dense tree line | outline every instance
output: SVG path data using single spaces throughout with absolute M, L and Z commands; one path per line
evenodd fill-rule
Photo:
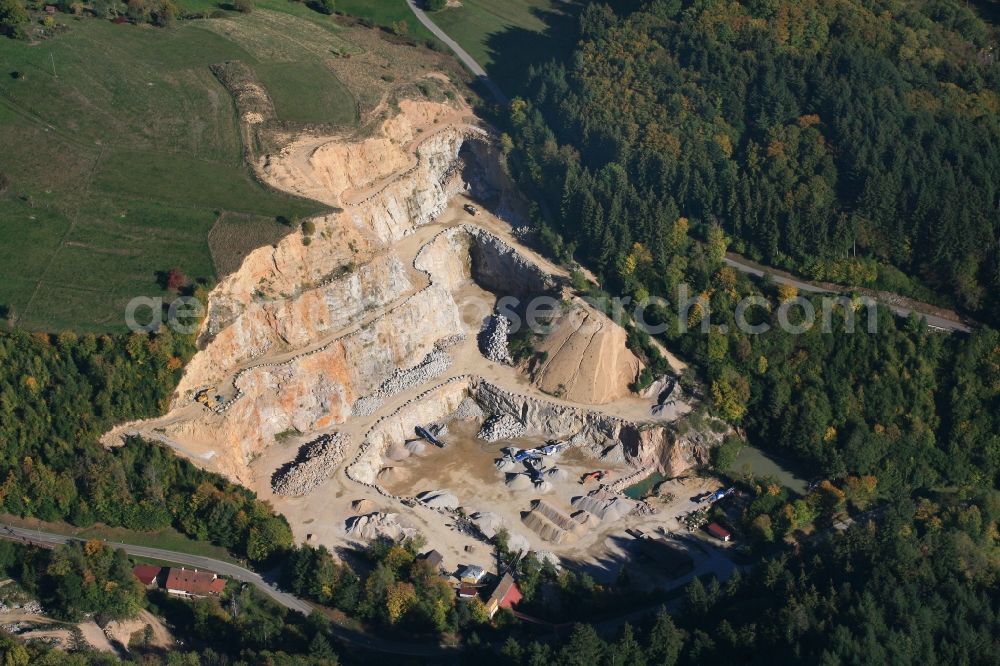
M 30 594 L 39 598 L 47 613 L 60 620 L 75 622 L 92 613 L 97 622 L 132 617 L 144 606 L 166 619 L 176 637 L 184 641 L 168 652 L 146 645 L 141 639 L 131 642 L 126 660 L 115 655 L 80 649 L 69 653 L 48 648 L 42 641 L 22 642 L 0 630 L 0 663 L 11 665 L 43 664 L 76 666 L 125 663 L 177 666 L 222 666 L 235 663 L 254 664 L 268 663 L 295 666 L 332 666 L 338 663 L 327 620 L 317 613 L 307 618 L 278 606 L 250 586 L 230 582 L 221 598 L 204 598 L 191 602 L 172 597 L 161 591 L 150 592 L 149 600 L 132 571 L 132 564 L 123 550 L 114 550 L 99 540 L 59 547 L 50 550 L 0 540 L 0 568 Z
M 283 567 L 283 586 L 298 595 L 337 609 L 377 626 L 402 632 L 435 635 L 485 623 L 488 619 L 484 604 L 479 599 L 457 604 L 455 590 L 434 565 L 417 556 L 424 540 L 417 538 L 395 543 L 384 540 L 375 540 L 364 553 L 364 575 L 360 576 L 350 564 L 335 559 L 325 547 L 314 548 L 307 545 L 290 552 Z
M 66 520 L 80 527 L 96 522 L 146 531 L 171 526 L 194 538 L 211 541 L 260 563 L 291 544 L 291 533 L 286 522 L 246 489 L 199 469 L 159 445 L 130 440 L 126 445 L 108 452 L 97 439 L 115 423 L 158 414 L 165 408 L 185 361 L 193 353 L 192 340 L 165 331 L 157 335 L 100 336 L 63 333 L 57 336 L 19 331 L 0 333 L 0 505 L 5 512 L 49 521 Z
M 590 626 L 578 625 L 569 638 L 557 646 L 510 640 L 500 652 L 482 655 L 495 663 L 576 665 L 746 663 L 900 663 L 994 664 L 1000 645 L 1000 599 L 996 558 L 1000 544 L 996 530 L 1000 514 L 1000 496 L 992 492 L 972 497 L 945 495 L 895 502 L 877 517 L 854 526 L 842 536 L 813 544 L 799 554 L 774 558 L 746 575 L 738 574 L 724 584 L 696 580 L 684 591 L 683 612 L 674 618 L 662 612 L 649 627 L 635 631 L 627 626 L 616 641 L 603 641 Z
M 796 295 L 792 288 L 763 285 L 769 305 L 749 308 L 748 320 L 771 327 L 763 334 L 746 334 L 735 324 L 736 304 L 762 290 L 722 262 L 730 245 L 755 257 L 851 285 L 889 279 L 910 290 L 919 289 L 891 266 L 896 265 L 956 297 L 983 316 L 996 312 L 1000 126 L 1000 78 L 989 48 L 992 31 L 964 7 L 952 2 L 658 2 L 617 2 L 622 15 L 596 3 L 582 13 L 578 46 L 569 64 L 551 63 L 532 71 L 529 99 L 515 99 L 510 107 L 510 163 L 519 182 L 541 202 L 537 215 L 543 244 L 564 261 L 577 260 L 595 270 L 607 291 L 642 301 L 652 296 L 667 300 L 646 310 L 647 323 L 662 324 L 673 347 L 694 360 L 716 412 L 745 429 L 753 443 L 798 457 L 823 476 L 875 475 L 886 493 L 941 483 L 996 485 L 1000 476 L 1000 340 L 988 327 L 968 337 L 933 334 L 916 320 L 900 322 L 887 310 L 872 311 L 855 301 L 833 308 L 829 330 L 818 324 L 802 334 L 788 334 L 779 327 L 779 305 Z M 630 344 L 652 363 L 639 388 L 666 366 L 641 330 L 630 329 Z M 680 288 L 703 300 L 685 311 Z M 858 333 L 843 333 L 851 317 Z M 873 316 L 877 332 L 865 332 Z
M 929 298 L 921 283 L 979 316 L 999 322 L 1000 252 L 1000 77 L 992 31 L 965 4 L 949 0 L 806 2 L 763 0 L 750 2 L 658 0 L 614 3 L 634 10 L 616 15 L 607 5 L 593 4 L 582 14 L 579 44 L 568 64 L 552 63 L 531 71 L 528 100 L 515 100 L 511 115 L 519 176 L 544 203 L 550 232 L 559 236 L 563 250 L 592 265 L 617 286 L 627 281 L 622 262 L 636 241 L 648 248 L 659 280 L 646 286 L 654 293 L 668 293 L 686 267 L 672 247 L 675 221 L 683 215 L 702 238 L 714 223 L 735 239 L 735 249 L 773 265 L 792 268 L 811 277 L 855 285 L 873 284 Z
M 93 614 L 103 621 L 133 617 L 143 605 L 143 589 L 132 572 L 132 565 L 124 551 L 113 549 L 99 540 L 56 547 L 52 551 L 7 541 L 0 541 L 0 567 L 29 593 L 38 598 L 46 612 L 61 620 L 77 621 L 85 614 Z

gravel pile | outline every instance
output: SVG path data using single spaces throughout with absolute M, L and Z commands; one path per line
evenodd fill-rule
M 298 460 L 283 473 L 272 479 L 272 490 L 276 495 L 299 496 L 307 494 L 331 475 L 343 460 L 346 452 L 347 438 L 338 432 L 321 436 L 303 446 Z
M 481 421 L 486 417 L 482 409 L 476 401 L 470 397 L 466 396 L 449 418 L 457 420 L 474 420 Z
M 526 425 L 512 415 L 508 414 L 502 414 L 490 417 L 484 424 L 477 436 L 480 439 L 490 442 L 494 442 L 506 439 L 514 439 L 523 435 L 526 430 Z
M 393 396 L 431 380 L 443 374 L 450 366 L 452 362 L 452 356 L 446 350 L 460 340 L 462 336 L 453 336 L 439 342 L 431 352 L 417 365 L 407 369 L 399 368 L 370 395 L 361 398 L 353 405 L 352 414 L 357 417 L 371 416 L 383 405 L 385 401 Z
M 487 320 L 479 336 L 479 346 L 484 357 L 488 360 L 508 365 L 515 365 L 508 346 L 508 338 L 510 323 L 505 316 L 493 313 Z
M 446 490 L 437 490 L 433 491 L 426 491 L 416 496 L 422 503 L 431 508 L 454 509 L 459 506 L 459 501 L 456 495 Z

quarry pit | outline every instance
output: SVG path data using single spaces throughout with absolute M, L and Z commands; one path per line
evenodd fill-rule
M 674 478 L 703 463 L 722 435 L 685 424 L 693 402 L 668 378 L 641 396 L 630 390 L 643 364 L 626 346 L 626 332 L 572 291 L 567 270 L 548 261 L 522 242 L 527 206 L 509 180 L 490 132 L 459 102 L 402 101 L 371 137 L 356 138 L 308 136 L 258 160 L 258 176 L 274 187 L 337 207 L 274 245 L 258 249 L 212 291 L 196 355 L 186 369 L 168 413 L 161 418 L 119 426 L 104 437 L 109 447 L 136 435 L 168 445 L 197 464 L 250 487 L 290 520 L 296 540 L 337 550 L 380 536 L 399 538 L 419 532 L 444 556 L 446 566 L 493 563 L 485 541 L 503 527 L 517 547 L 550 553 L 569 561 L 599 563 L 615 548 L 609 539 L 627 529 L 661 529 L 668 512 L 621 495 L 621 490 L 655 471 Z M 483 342 L 500 299 L 528 302 L 541 296 L 553 303 L 543 334 L 529 336 L 527 357 L 508 359 L 504 331 Z M 525 466 L 516 453 L 554 444 L 557 451 Z M 439 426 L 443 449 L 417 436 L 416 427 Z

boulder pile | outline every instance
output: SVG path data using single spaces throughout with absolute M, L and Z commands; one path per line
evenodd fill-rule
M 525 424 L 511 414 L 504 413 L 492 416 L 484 423 L 477 437 L 488 442 L 494 442 L 507 439 L 514 439 L 523 435 L 526 430 Z
M 487 320 L 479 335 L 479 344 L 481 352 L 487 360 L 508 365 L 514 365 L 508 346 L 508 338 L 510 323 L 505 316 L 498 314 L 493 314 Z
M 272 480 L 272 490 L 275 494 L 289 496 L 301 496 L 307 494 L 329 477 L 341 463 L 346 453 L 348 438 L 340 433 L 324 434 L 303 446 L 298 459 L 282 473 L 277 474 Z
M 346 522 L 346 531 L 349 536 L 369 541 L 379 538 L 387 538 L 393 541 L 399 541 L 405 538 L 414 536 L 417 530 L 404 522 L 399 514 L 375 512 L 371 514 L 351 517 Z

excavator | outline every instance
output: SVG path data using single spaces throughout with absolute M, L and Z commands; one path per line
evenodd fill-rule
M 585 484 L 592 480 L 599 482 L 612 472 L 609 470 L 600 470 L 592 472 L 583 475 L 580 480 L 580 484 Z

